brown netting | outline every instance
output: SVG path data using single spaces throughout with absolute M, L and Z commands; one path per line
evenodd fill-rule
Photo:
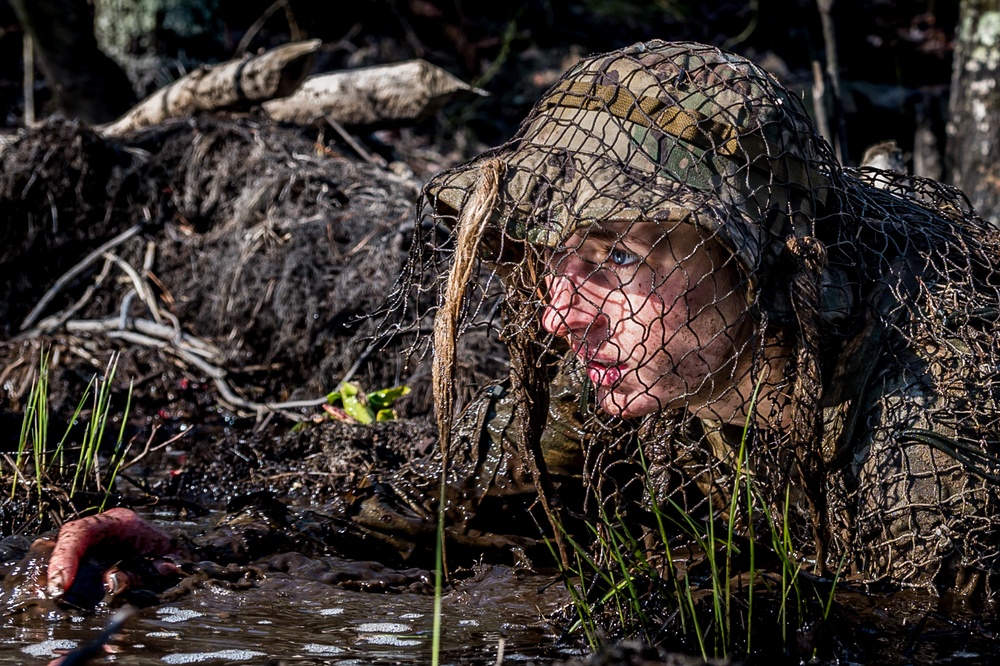
M 763 535 L 775 521 L 789 533 L 799 563 L 822 572 L 844 564 L 852 579 L 928 587 L 940 582 L 974 582 L 997 565 L 997 477 L 1000 472 L 998 305 L 1000 301 L 1000 241 L 958 191 L 936 183 L 881 171 L 844 169 L 818 134 L 799 101 L 756 64 L 708 46 L 654 41 L 582 60 L 543 96 L 510 142 L 435 178 L 427 187 L 407 286 L 441 291 L 440 311 L 452 318 L 436 339 L 443 428 L 452 422 L 449 347 L 469 327 L 491 321 L 512 352 L 511 399 L 515 428 L 492 429 L 491 436 L 512 438 L 555 523 L 569 515 L 627 516 L 649 527 L 651 503 L 705 522 L 733 517 L 742 536 Z M 585 506 L 562 506 L 559 495 L 574 474 L 587 488 Z M 577 467 L 551 475 L 550 461 L 576 447 Z M 730 502 L 737 487 L 753 487 L 753 502 Z M 448 265 L 454 255 L 473 268 L 468 277 Z M 428 275 L 452 280 L 448 290 L 419 278 Z M 449 244 L 434 240 L 442 226 L 454 229 Z

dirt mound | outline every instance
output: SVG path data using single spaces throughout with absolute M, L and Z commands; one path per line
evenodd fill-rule
M 113 351 L 120 353 L 111 406 L 120 417 L 132 381 L 134 386 L 129 420 L 139 443 L 159 427 L 163 438 L 196 424 L 206 446 L 226 446 L 214 441 L 225 432 L 238 439 L 254 426 L 277 410 L 294 419 L 315 417 L 323 397 L 348 376 L 369 390 L 407 383 L 414 391 L 397 406 L 401 416 L 425 415 L 431 410 L 428 358 L 412 358 L 408 352 L 431 322 L 412 319 L 433 303 L 407 304 L 405 327 L 385 307 L 408 260 L 419 183 L 345 156 L 317 140 L 314 130 L 278 126 L 249 119 L 202 117 L 155 127 L 124 139 L 107 140 L 80 124 L 53 122 L 35 129 L 0 154 L 0 412 L 21 412 L 44 350 L 48 354 L 53 436 L 60 436 L 90 378 L 104 373 Z M 475 386 L 477 375 L 501 376 L 505 351 L 484 332 L 466 342 L 464 385 Z M 222 474 L 222 465 L 199 457 L 205 473 Z M 2 445 L 10 453 L 18 430 L 15 425 Z M 294 420 L 276 419 L 282 433 Z
M 303 424 L 286 433 L 256 432 L 234 428 L 213 437 L 199 437 L 197 429 L 185 455 L 176 457 L 171 461 L 160 458 L 156 469 L 142 470 L 141 476 L 151 479 L 147 487 L 155 498 L 177 498 L 184 507 L 220 508 L 235 498 L 259 492 L 271 493 L 293 504 L 315 508 L 337 503 L 344 489 L 355 486 L 371 471 L 388 472 L 428 451 L 436 443 L 436 430 L 430 418 L 410 418 L 364 426 L 336 421 Z M 142 494 L 131 493 L 138 501 Z

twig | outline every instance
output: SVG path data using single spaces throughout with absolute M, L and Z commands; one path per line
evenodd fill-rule
M 21 365 L 25 363 L 24 357 L 19 357 L 11 363 L 6 366 L 3 371 L 0 375 L 0 386 L 3 386 L 9 374 L 15 369 Z
M 209 343 L 201 339 L 166 325 L 139 318 L 129 318 L 126 323 L 138 332 L 151 337 L 170 342 L 194 354 L 207 357 L 216 357 L 220 355 L 219 350 Z M 99 320 L 72 320 L 65 323 L 66 331 L 73 333 L 104 333 L 127 330 L 117 317 Z
M 268 411 L 279 411 L 293 420 L 304 420 L 300 415 L 290 413 L 283 411 L 289 408 L 283 403 L 257 403 L 246 400 L 237 395 L 226 379 L 227 372 L 222 368 L 211 363 L 187 350 L 175 345 L 171 341 L 159 339 L 131 331 L 112 330 L 105 333 L 108 337 L 119 339 L 143 346 L 156 348 L 171 352 L 181 360 L 193 366 L 212 379 L 219 393 L 220 399 L 234 408 L 247 410 L 258 414 Z M 326 397 L 316 400 L 318 405 L 326 402 Z
M 155 262 L 156 251 L 157 247 L 155 241 L 151 240 L 148 240 L 146 245 L 142 269 L 144 274 L 148 275 L 152 268 Z
M 33 337 L 39 332 L 50 333 L 72 318 L 80 309 L 87 304 L 110 273 L 112 261 L 105 260 L 101 271 L 76 302 L 58 314 L 47 317 L 39 322 L 36 330 L 26 332 L 25 337 Z
M 123 298 L 119 307 L 118 328 L 124 330 L 128 325 L 129 316 L 128 314 L 132 300 L 136 294 L 136 290 L 133 288 L 128 291 Z
M 812 90 L 813 107 L 816 124 L 822 138 L 832 145 L 833 142 L 828 121 L 826 110 L 826 96 L 824 76 L 820 62 L 813 59 L 812 64 L 813 79 L 814 79 Z
M 58 208 L 54 197 L 51 190 L 46 192 L 46 196 L 50 207 L 51 229 L 51 233 L 55 236 L 58 232 L 59 226 L 59 222 Z
M 23 60 L 24 64 L 23 79 L 23 88 L 24 110 L 23 118 L 25 127 L 31 127 L 35 122 L 34 75 L 34 67 L 35 69 L 33 39 L 29 30 L 24 30 L 22 34 L 23 36 Z
M 138 330 L 122 330 L 117 318 L 101 320 L 66 321 L 66 329 L 71 332 L 100 332 L 111 338 L 124 340 L 141 346 L 155 348 L 171 352 L 181 360 L 195 367 L 213 380 L 222 400 L 233 407 L 259 414 L 269 411 L 278 412 L 293 420 L 304 420 L 302 416 L 287 410 L 318 406 L 326 403 L 326 396 L 313 399 L 275 403 L 259 403 L 246 400 L 237 395 L 228 383 L 226 370 L 203 358 L 204 350 L 195 349 L 190 343 L 197 339 L 169 327 L 144 320 L 130 319 L 128 323 Z M 360 364 L 366 354 L 364 352 L 356 365 Z
M 275 12 L 288 4 L 288 0 L 275 0 L 263 13 L 248 29 L 238 44 L 235 53 L 237 57 L 242 56 L 246 51 L 250 43 L 256 35 Z
M 825 46 L 827 74 L 830 80 L 833 105 L 834 125 L 831 130 L 835 135 L 834 147 L 838 158 L 844 163 L 848 157 L 848 151 L 846 135 L 846 122 L 844 116 L 842 91 L 841 86 L 834 24 L 832 20 L 831 10 L 835 0 L 817 0 L 817 4 L 820 14 Z
M 17 479 L 22 485 L 30 490 L 33 486 L 29 480 L 25 478 L 20 469 L 12 458 L 8 453 L 2 453 L 3 458 L 13 470 L 14 473 Z
M 192 429 L 188 429 L 153 447 L 151 447 L 152 440 L 158 428 L 155 425 L 143 451 L 132 458 L 120 468 L 119 472 L 123 471 L 138 463 L 149 454 L 163 449 L 194 431 Z
M 109 260 L 114 262 L 122 271 L 126 273 L 131 280 L 137 294 L 146 306 L 157 323 L 162 322 L 162 317 L 156 304 L 155 297 L 151 292 L 147 283 L 130 264 L 114 254 L 107 252 L 102 255 Z
M 291 37 L 292 41 L 299 41 L 305 38 L 306 34 L 305 33 L 298 24 L 290 4 L 286 4 L 284 8 L 284 13 Z
M 387 166 L 384 158 L 372 154 L 366 149 L 349 133 L 342 126 L 331 114 L 327 114 L 325 119 L 339 136 L 364 160 L 370 164 L 383 169 Z
M 363 350 L 354 363 L 347 371 L 338 383 L 337 385 L 351 380 L 361 365 L 376 348 L 385 341 L 384 335 L 375 339 Z
M 142 231 L 142 224 L 136 224 L 103 244 L 90 253 L 83 259 L 57 280 L 55 284 L 47 291 L 21 324 L 20 330 L 24 331 L 33 325 L 41 313 L 49 304 L 53 298 L 57 295 L 73 280 L 87 269 L 90 265 L 109 251 Z
M 378 235 L 386 230 L 385 225 L 380 225 L 373 229 L 367 234 L 353 247 L 341 257 L 348 258 L 356 254 L 366 247 L 369 242 Z
M 160 279 L 150 270 L 146 272 L 146 277 L 160 289 L 162 299 L 168 308 L 172 308 L 175 302 L 175 300 L 172 295 Z
M 222 353 L 215 345 L 199 337 L 181 331 L 178 320 L 173 317 L 174 327 L 167 326 L 139 318 L 134 318 L 129 321 L 135 329 L 140 332 L 165 339 L 170 339 L 182 345 L 190 352 L 206 357 L 219 357 Z
M 312 399 L 270 403 L 259 403 L 246 400 L 238 396 L 227 380 L 227 371 L 210 360 L 221 357 L 221 353 L 213 344 L 182 331 L 176 318 L 171 317 L 174 326 L 139 318 L 127 318 L 114 317 L 98 320 L 69 320 L 64 322 L 65 329 L 71 333 L 99 333 L 144 347 L 160 349 L 172 353 L 183 362 L 196 368 L 213 380 L 222 401 L 237 409 L 246 410 L 259 415 L 269 412 L 276 412 L 296 421 L 302 421 L 305 417 L 288 410 L 316 407 L 327 403 L 326 395 Z M 347 372 L 341 381 L 348 381 L 378 344 L 376 339 L 359 356 L 355 363 Z M 83 350 L 73 349 L 77 354 Z M 32 337 L 24 334 L 21 338 Z

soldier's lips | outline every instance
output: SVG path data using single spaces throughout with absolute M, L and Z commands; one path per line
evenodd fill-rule
M 621 378 L 626 368 L 625 364 L 606 364 L 596 361 L 590 361 L 588 364 L 588 376 L 591 382 L 596 386 L 608 386 L 617 383 Z

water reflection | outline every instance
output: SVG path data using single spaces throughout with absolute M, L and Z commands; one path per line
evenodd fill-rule
M 269 574 L 257 587 L 239 592 L 209 584 L 176 601 L 138 611 L 108 646 L 109 655 L 93 663 L 164 664 L 262 664 L 347 664 L 430 663 L 432 597 L 414 593 L 380 594 L 354 591 L 311 581 L 296 581 L 286 574 Z M 557 633 L 544 617 L 568 601 L 560 585 L 548 585 L 552 578 L 492 566 L 461 584 L 444 598 L 445 628 L 442 638 L 443 664 L 495 663 L 502 638 L 504 661 L 566 658 L 580 652 L 557 648 Z M 0 628 L 0 663 L 44 663 L 62 650 L 73 649 L 97 636 L 110 614 L 100 611 L 92 615 L 57 622 L 23 616 L 8 618 Z

